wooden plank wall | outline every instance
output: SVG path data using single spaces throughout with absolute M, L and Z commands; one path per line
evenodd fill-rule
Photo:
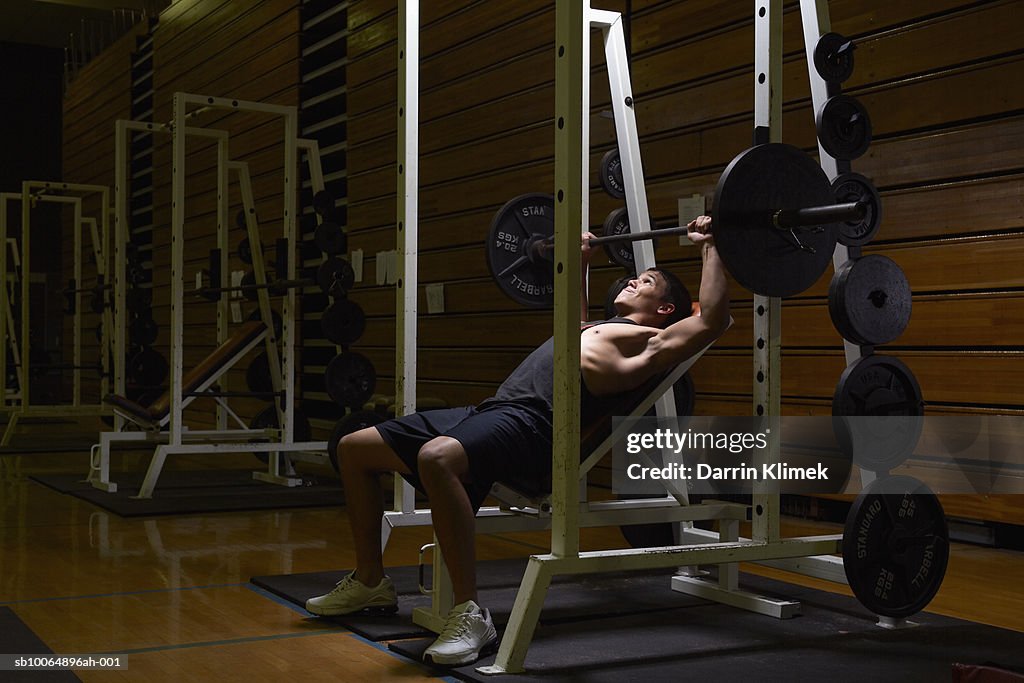
M 129 118 L 131 107 L 131 76 L 132 54 L 136 46 L 136 37 L 145 31 L 145 25 L 140 25 L 120 38 L 85 66 L 70 84 L 64 96 L 63 115 L 62 178 L 48 179 L 75 183 L 101 185 L 110 188 L 109 201 L 113 202 L 114 174 L 114 121 L 119 118 Z M 82 293 L 82 362 L 87 363 L 100 363 L 100 345 L 95 333 L 100 317 L 89 308 L 90 292 Z M 63 212 L 61 250 L 62 288 L 73 275 L 74 253 L 73 213 L 68 209 Z M 96 281 L 96 271 L 87 231 L 83 236 L 83 277 L 78 286 L 92 287 Z M 83 401 L 96 404 L 100 400 L 98 375 L 83 372 Z M 73 318 L 65 315 L 62 326 L 62 350 L 64 362 L 70 363 L 72 358 Z M 99 195 L 90 195 L 82 202 L 85 214 L 100 220 Z M 70 401 L 70 373 L 64 373 L 63 400 Z M 31 249 L 46 249 L 47 245 L 35 242 Z M 109 225 L 113 233 L 113 220 Z
M 829 4 L 833 29 L 857 40 L 856 71 L 843 90 L 863 101 L 872 117 L 875 142 L 853 169 L 874 179 L 884 198 L 883 228 L 865 252 L 886 254 L 903 267 L 914 290 L 914 315 L 905 335 L 879 352 L 897 355 L 911 367 L 921 384 L 930 413 L 989 411 L 1024 414 L 1024 347 L 1022 343 L 1024 224 L 1024 95 L 1012 85 L 1024 78 L 1024 29 L 1021 0 L 835 0 Z M 554 180 L 552 143 L 554 2 L 535 0 L 498 7 L 481 0 L 448 0 L 423 7 L 421 39 L 421 211 L 419 264 L 421 284 L 445 283 L 446 313 L 428 316 L 421 291 L 418 368 L 420 393 L 460 404 L 485 398 L 528 351 L 550 334 L 550 312 L 523 309 L 505 298 L 490 280 L 482 246 L 493 212 L 517 193 L 548 190 Z M 699 193 L 709 199 L 727 161 L 750 145 L 752 124 L 753 14 L 747 2 L 634 0 L 630 4 L 631 69 L 650 206 L 656 220 L 673 222 L 677 198 Z M 349 225 L 352 247 L 367 252 L 366 272 L 374 272 L 374 253 L 394 248 L 396 3 L 392 0 L 353 1 L 349 14 Z M 787 414 L 826 413 L 844 363 L 841 340 L 826 312 L 829 271 L 808 291 L 783 303 L 783 398 Z M 732 283 L 731 296 L 737 324 L 694 369 L 699 413 L 742 414 L 751 409 L 751 295 Z M 814 152 L 815 136 L 797 2 L 786 2 L 784 15 L 783 140 Z M 354 293 L 371 318 L 358 348 L 377 365 L 380 392 L 393 390 L 394 293 L 365 280 Z M 595 50 L 592 108 L 592 171 L 614 141 L 614 129 L 600 113 L 609 107 L 602 55 Z M 695 292 L 699 284 L 699 261 L 693 250 L 667 241 L 658 248 L 659 261 L 677 271 Z M 600 190 L 594 177 L 590 220 L 595 229 L 617 204 Z M 620 274 L 617 268 L 601 265 L 592 276 L 592 301 L 601 302 L 606 285 Z M 625 10 L 624 3 L 611 2 L 606 9 Z

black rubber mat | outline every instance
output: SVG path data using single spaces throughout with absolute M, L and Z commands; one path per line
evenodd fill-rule
M 308 486 L 286 487 L 252 480 L 252 470 L 207 470 L 192 472 L 167 471 L 162 473 L 150 499 L 135 499 L 144 477 L 144 473 L 131 473 L 119 474 L 111 478 L 119 484 L 117 493 L 106 493 L 82 481 L 83 474 L 32 476 L 32 480 L 58 491 L 86 501 L 123 517 L 149 516 L 310 507 L 335 507 L 344 503 L 340 481 L 328 478 L 318 478 Z
M 40 655 L 53 654 L 52 650 L 8 607 L 0 607 L 0 653 L 7 655 Z M 72 672 L 65 670 L 57 671 L 0 671 L 0 681 L 40 681 L 50 683 L 62 683 L 81 680 Z M 59 653 L 63 654 L 80 654 L 78 653 Z
M 873 617 L 852 598 L 742 574 L 741 586 L 755 591 L 802 601 L 802 615 L 784 621 L 713 603 L 694 604 L 648 613 L 625 614 L 611 610 L 606 618 L 551 622 L 546 617 L 564 586 L 553 585 L 548 592 L 540 622 L 526 657 L 526 673 L 515 676 L 483 676 L 475 667 L 494 662 L 494 654 L 473 665 L 447 670 L 457 678 L 472 681 L 641 681 L 718 680 L 789 681 L 821 680 L 831 683 L 877 681 L 950 681 L 952 664 L 994 662 L 1007 669 L 1024 669 L 1024 634 L 926 613 L 915 615 L 916 627 L 893 630 L 878 628 Z M 418 660 L 433 638 L 392 642 L 389 649 Z M 663 599 L 670 593 L 666 579 L 658 584 Z
M 553 583 L 542 619 L 546 623 L 603 618 L 609 614 L 648 613 L 671 608 L 699 604 L 703 602 L 679 593 L 667 592 L 668 576 L 663 572 L 628 575 L 560 576 Z M 381 641 L 426 636 L 430 633 L 412 623 L 412 610 L 417 607 L 430 607 L 430 599 L 418 591 L 418 571 L 416 567 L 400 567 L 387 569 L 399 595 L 399 612 L 393 616 L 351 615 L 325 618 L 370 640 Z M 505 624 L 516 596 L 526 564 L 525 559 L 481 562 L 478 569 L 478 589 L 481 603 L 489 608 L 496 624 Z M 253 577 L 251 583 L 302 607 L 308 598 L 328 592 L 348 571 L 275 576 Z

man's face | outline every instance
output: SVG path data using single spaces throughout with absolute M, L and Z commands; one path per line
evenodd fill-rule
M 668 286 L 657 273 L 650 271 L 645 271 L 629 281 L 615 299 L 616 309 L 623 313 L 638 311 L 653 313 L 670 313 L 673 308 L 671 304 L 665 302 Z

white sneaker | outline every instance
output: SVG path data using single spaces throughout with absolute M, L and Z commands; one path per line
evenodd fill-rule
M 345 576 L 328 594 L 308 599 L 305 604 L 306 610 L 319 616 L 334 616 L 350 614 L 364 610 L 382 614 L 394 614 L 397 610 L 397 595 L 392 582 L 386 575 L 376 587 L 368 587 L 356 579 L 353 572 Z
M 480 608 L 474 601 L 470 600 L 453 607 L 448 615 L 443 629 L 438 638 L 423 654 L 424 661 L 445 665 L 461 665 L 470 663 L 493 650 L 497 643 L 497 635 L 488 610 Z

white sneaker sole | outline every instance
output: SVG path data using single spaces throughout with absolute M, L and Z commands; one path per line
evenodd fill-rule
M 306 603 L 305 609 L 312 614 L 319 616 L 343 616 L 360 613 L 377 616 L 392 615 L 398 612 L 398 604 L 367 606 L 359 609 L 347 611 L 343 610 L 326 608 Z
M 436 655 L 424 653 L 423 658 L 425 662 L 447 667 L 464 665 L 472 663 L 479 659 L 495 652 L 498 648 L 498 640 L 496 636 L 475 653 L 470 653 L 461 656 L 451 655 L 447 656 L 443 655 Z

